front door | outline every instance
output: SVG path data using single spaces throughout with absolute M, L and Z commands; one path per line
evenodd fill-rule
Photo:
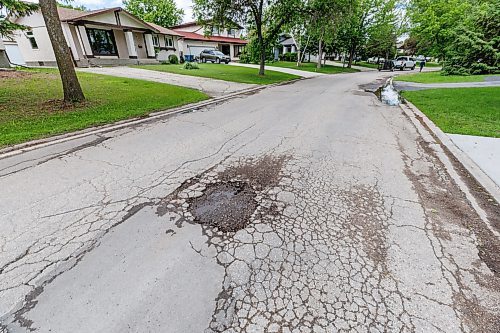
M 220 44 L 219 46 L 219 50 L 224 54 L 228 56 L 230 56 L 230 45 L 228 44 Z

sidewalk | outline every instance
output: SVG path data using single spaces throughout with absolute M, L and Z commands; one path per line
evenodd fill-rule
M 279 67 L 265 65 L 265 69 L 268 70 L 285 73 L 300 76 L 305 78 L 309 78 L 321 76 L 325 75 L 327 74 L 306 71 L 302 70 Z M 243 67 L 254 68 L 259 68 L 259 66 L 260 65 L 239 63 L 231 62 L 230 65 Z
M 459 149 L 466 154 L 500 187 L 500 138 L 483 137 L 466 135 L 451 134 L 447 134 Z
M 410 91 L 430 89 L 447 88 L 467 88 L 490 87 L 500 87 L 500 80 L 488 80 L 490 81 L 476 82 L 470 82 L 448 83 L 420 83 L 400 81 L 394 81 L 393 84 L 396 90 L 401 91 L 401 90 Z
M 362 72 L 375 71 L 376 69 L 369 68 L 367 67 L 352 65 L 351 68 L 356 69 Z M 325 64 L 339 67 L 344 67 L 344 65 L 340 62 L 327 60 Z

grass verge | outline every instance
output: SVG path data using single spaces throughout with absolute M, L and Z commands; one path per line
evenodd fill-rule
M 145 69 L 199 77 L 203 77 L 241 83 L 256 84 L 262 84 L 264 85 L 287 81 L 298 78 L 299 76 L 274 71 L 266 70 L 265 75 L 260 77 L 258 74 L 258 69 L 245 67 L 227 65 L 223 64 L 214 64 L 206 63 L 204 64 L 199 64 L 199 69 L 194 69 L 190 70 L 184 69 L 182 65 L 173 65 L 167 64 L 163 65 L 149 65 L 133 66 L 133 67 Z
M 349 73 L 358 72 L 359 70 L 351 68 L 345 68 L 337 66 L 329 65 L 324 65 L 319 69 L 316 68 L 317 64 L 311 62 L 307 63 L 303 63 L 298 67 L 295 62 L 285 62 L 282 61 L 278 62 L 269 63 L 270 66 L 293 69 L 311 72 L 315 72 L 327 74 Z
M 62 86 L 57 70 L 43 69 L 9 72 L 0 72 L 0 147 L 73 131 L 135 117 L 144 116 L 154 111 L 162 110 L 208 99 L 206 95 L 199 91 L 170 85 L 152 82 L 86 73 L 77 73 L 86 98 L 86 102 L 78 105 L 63 105 L 62 100 Z
M 437 71 L 435 72 L 426 72 L 404 75 L 398 75 L 395 79 L 396 81 L 400 81 L 420 83 L 448 83 L 471 82 L 484 82 L 485 78 L 492 75 L 473 75 L 467 76 L 451 75 L 445 76 L 441 75 L 441 72 Z
M 433 89 L 417 91 L 404 91 L 402 95 L 421 110 L 425 114 L 439 127 L 447 133 L 484 136 L 493 137 L 500 137 L 500 113 L 498 107 L 500 104 L 500 88 L 496 87 L 485 87 L 483 88 L 462 88 L 440 89 Z
M 363 67 L 374 69 L 377 69 L 379 65 L 375 64 L 362 61 L 359 62 L 353 63 L 353 65 Z

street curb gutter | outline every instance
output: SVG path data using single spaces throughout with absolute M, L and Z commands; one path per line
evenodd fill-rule
M 405 99 L 405 104 L 400 104 L 401 108 L 408 117 L 413 121 L 421 120 L 434 137 L 452 154 L 479 183 L 496 201 L 498 203 L 500 203 L 500 186 L 493 181 L 470 157 L 459 148 L 455 144 L 442 130 L 438 127 L 421 111 L 414 105 Z
M 213 98 L 203 101 L 166 110 L 153 112 L 146 116 L 133 118 L 116 122 L 111 124 L 93 127 L 69 133 L 57 135 L 42 139 L 30 141 L 2 149 L 0 149 L 0 159 L 6 158 L 21 154 L 30 151 L 65 142 L 93 135 L 101 134 L 141 124 L 168 117 L 177 114 L 216 104 L 244 95 L 252 94 L 268 88 L 291 84 L 301 81 L 309 78 L 298 78 L 292 80 L 266 85 L 262 85 L 242 90 L 223 96 Z

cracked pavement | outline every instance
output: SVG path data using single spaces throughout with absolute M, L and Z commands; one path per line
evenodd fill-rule
M 0 160 L 0 333 L 9 332 L 474 332 L 497 333 L 500 326 L 500 270 L 499 211 L 496 203 L 475 196 L 477 189 L 468 190 L 464 175 L 425 128 L 411 121 L 400 108 L 382 105 L 374 95 L 358 88 L 390 73 L 364 72 L 338 76 L 323 76 L 271 88 L 191 112 L 96 136 L 91 136 Z M 218 229 L 212 214 L 209 223 L 199 224 L 200 201 L 213 187 L 227 188 L 231 184 L 245 184 L 245 200 L 254 200 L 242 213 L 245 222 L 236 228 Z M 227 222 L 239 211 L 222 205 L 214 212 Z

